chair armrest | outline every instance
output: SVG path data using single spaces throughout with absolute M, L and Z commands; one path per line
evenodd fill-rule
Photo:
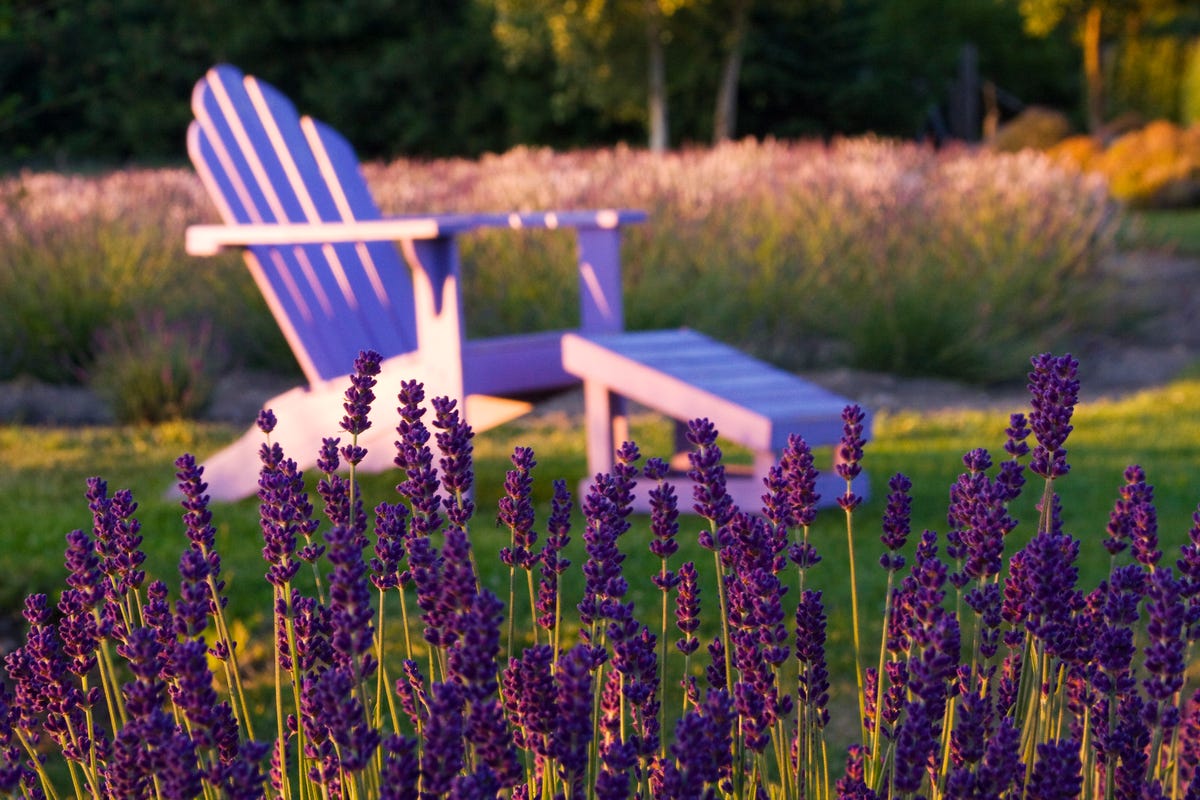
M 185 237 L 186 251 L 192 255 L 202 256 L 213 255 L 227 247 L 261 245 L 291 245 L 400 240 L 407 239 L 432 239 L 453 231 L 454 226 L 448 226 L 433 218 L 413 218 L 344 222 L 289 223 L 267 223 L 220 225 L 192 225 L 187 228 Z
M 377 220 L 340 222 L 261 223 L 225 225 L 192 225 L 187 228 L 185 238 L 186 253 L 198 256 L 216 255 L 222 248 L 257 245 L 291 245 L 403 240 L 408 239 L 432 239 L 482 227 L 537 228 L 552 229 L 562 227 L 613 229 L 623 224 L 645 221 L 645 212 L 606 209 L 598 211 L 544 212 L 501 214 L 452 214 L 427 217 L 400 217 Z

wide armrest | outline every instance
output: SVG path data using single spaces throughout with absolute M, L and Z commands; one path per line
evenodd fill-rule
M 186 229 L 185 244 L 188 254 L 199 256 L 214 255 L 223 248 L 262 245 L 290 245 L 430 239 L 453 235 L 481 227 L 538 228 L 552 229 L 562 227 L 612 229 L 624 224 L 645 221 L 646 213 L 639 211 L 605 209 L 596 211 L 540 212 L 501 214 L 465 214 L 422 217 L 398 217 L 379 220 L 342 222 L 266 223 L 223 225 L 192 225 Z
M 392 241 L 406 239 L 432 239 L 447 233 L 436 219 L 403 219 L 345 222 L 292 223 L 267 223 L 220 225 L 192 225 L 187 228 L 185 236 L 186 251 L 192 255 L 202 256 L 213 255 L 227 247 L 262 245 L 289 245 L 379 241 Z

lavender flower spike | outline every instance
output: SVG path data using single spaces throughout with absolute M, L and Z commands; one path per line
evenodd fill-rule
M 835 473 L 847 482 L 846 492 L 837 501 L 840 507 L 847 511 L 851 511 L 862 503 L 863 498 L 852 491 L 851 483 L 861 472 L 861 462 L 863 455 L 865 412 L 856 404 L 847 405 L 842 413 L 843 425 L 843 433 L 840 444 L 836 452 Z
M 1069 354 L 1057 358 L 1048 353 L 1032 358 L 1033 370 L 1028 374 L 1032 410 L 1028 422 L 1037 441 L 1030 468 L 1034 473 L 1051 480 L 1066 474 L 1069 470 L 1063 445 L 1073 427 L 1070 423 L 1078 398 L 1079 384 L 1077 377 L 1078 362 Z

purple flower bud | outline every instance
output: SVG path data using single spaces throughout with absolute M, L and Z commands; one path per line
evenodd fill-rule
M 355 373 L 351 377 L 351 386 L 347 389 L 343 406 L 347 415 L 341 420 L 341 427 L 350 434 L 356 436 L 368 430 L 371 425 L 369 418 L 370 407 L 375 398 L 372 388 L 378 383 L 375 378 L 380 372 L 381 355 L 373 350 L 360 351 L 354 362 Z M 347 457 L 351 464 L 359 463 Z
M 904 547 L 911 530 L 911 499 L 909 492 L 913 486 L 910 480 L 902 474 L 898 473 L 889 480 L 890 493 L 888 497 L 883 519 L 881 541 L 889 552 L 881 558 L 881 565 L 886 569 L 894 572 L 904 567 L 904 556 L 896 552 Z
M 852 489 L 852 482 L 861 472 L 861 462 L 863 455 L 865 412 L 858 406 L 853 404 L 845 407 L 842 413 L 843 429 L 841 441 L 836 450 L 835 469 L 836 474 L 845 480 L 847 485 L 844 494 L 838 498 L 838 505 L 846 511 L 851 511 L 862 503 L 862 497 L 855 494 Z
M 537 537 L 534 527 L 535 515 L 532 500 L 532 470 L 536 465 L 533 450 L 527 447 L 516 447 L 511 457 L 514 468 L 506 473 L 505 486 L 506 496 L 500 499 L 497 522 L 510 530 L 511 546 L 501 550 L 500 557 L 502 562 L 509 566 L 531 570 L 538 561 L 533 549 Z
M 473 479 L 473 447 L 471 443 L 474 433 L 471 427 L 461 418 L 455 401 L 447 397 L 438 397 L 431 401 L 435 414 L 433 425 L 438 430 L 435 439 L 442 456 L 439 462 L 442 484 L 448 497 L 444 502 L 447 516 L 451 523 L 464 527 L 473 513 L 474 507 L 470 498 Z
M 1033 357 L 1028 387 L 1031 395 L 1031 411 L 1029 425 L 1037 442 L 1030 467 L 1034 473 L 1051 480 L 1066 474 L 1069 470 L 1063 445 L 1073 428 L 1070 423 L 1078 398 L 1079 382 L 1076 378 L 1079 362 L 1068 354 L 1057 358 L 1048 353 Z
M 414 536 L 427 536 L 441 527 L 442 519 L 438 512 L 441 500 L 438 494 L 438 478 L 432 466 L 433 456 L 428 444 L 430 433 L 420 418 L 426 413 L 420 404 L 424 399 L 424 390 L 422 384 L 416 381 L 404 381 L 398 396 L 400 421 L 397 430 L 400 438 L 396 444 L 397 452 L 394 462 L 403 472 L 405 479 L 396 487 L 397 491 L 409 501 L 412 509 L 412 526 Z
M 728 523 L 736 510 L 732 499 L 726 489 L 725 469 L 721 462 L 721 450 L 716 443 L 718 434 L 714 425 L 706 418 L 690 420 L 685 438 L 696 449 L 688 454 L 690 466 L 688 475 L 693 482 L 693 496 L 696 502 L 693 507 L 697 514 L 709 520 L 714 529 L 719 529 Z M 707 531 L 703 536 L 709 536 L 707 543 L 703 540 L 701 544 L 710 549 L 717 549 Z
M 277 422 L 276 416 L 271 409 L 263 409 L 258 413 L 256 421 L 257 427 L 265 434 L 270 434 L 276 426 Z
M 555 673 L 557 716 L 552 742 L 553 753 L 560 766 L 564 783 L 573 789 L 567 793 L 577 797 L 588 765 L 588 754 L 592 738 L 592 717 L 593 695 L 592 669 L 593 659 L 588 645 L 577 644 L 559 658 Z
M 678 573 L 680 579 L 676 601 L 676 618 L 677 626 L 683 635 L 676 643 L 677 649 L 686 656 L 693 653 L 699 648 L 699 640 L 693 635 L 700 625 L 699 616 L 700 606 L 699 597 L 698 576 L 694 563 L 690 561 L 681 566 Z
M 1030 780 L 1026 788 L 1025 796 L 1031 800 L 1071 800 L 1078 797 L 1082 787 L 1082 766 L 1079 754 L 1079 742 L 1069 740 L 1044 742 L 1037 745 L 1037 757 Z

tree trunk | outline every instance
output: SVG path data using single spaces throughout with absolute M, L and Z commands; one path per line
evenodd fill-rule
M 646 29 L 648 52 L 648 100 L 649 122 L 649 149 L 653 152 L 666 152 L 669 142 L 668 107 L 666 87 L 665 58 L 662 37 L 662 18 L 657 0 L 645 0 L 645 7 L 647 15 Z
M 738 89 L 745 41 L 747 33 L 750 8 L 753 0 L 737 0 L 734 5 L 733 16 L 733 24 L 729 34 L 726 38 L 725 57 L 716 99 L 713 132 L 713 140 L 714 144 L 731 139 L 735 135 Z
M 1102 10 L 1099 2 L 1093 2 L 1088 8 L 1084 23 L 1083 42 L 1084 67 L 1086 86 L 1086 110 L 1089 132 L 1094 134 L 1099 131 L 1104 121 L 1104 90 L 1101 61 L 1102 29 Z

